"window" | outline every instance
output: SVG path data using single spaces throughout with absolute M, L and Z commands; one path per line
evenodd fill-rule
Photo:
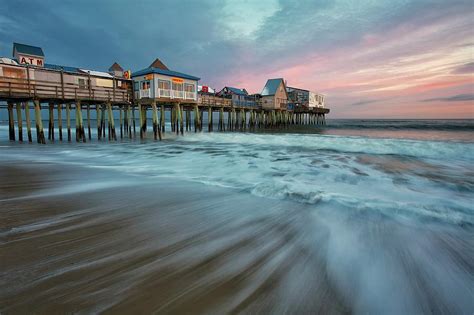
M 78 78 L 78 84 L 80 89 L 84 89 L 88 88 L 86 86 L 86 80 L 81 78 Z
M 134 90 L 137 91 L 139 90 L 139 82 L 134 82 Z
M 189 84 L 185 83 L 185 91 L 188 92 L 193 92 L 195 91 L 195 87 L 194 84 Z
M 148 80 L 140 82 L 142 83 L 142 90 L 146 90 L 150 89 L 150 81 Z
M 159 79 L 158 84 L 159 89 L 164 89 L 169 90 L 170 88 L 170 81 L 164 80 L 160 80 Z
M 183 91 L 183 83 L 177 83 L 173 82 L 172 84 L 173 90 L 178 91 Z

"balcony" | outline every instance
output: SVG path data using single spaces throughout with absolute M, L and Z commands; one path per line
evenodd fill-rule
M 195 100 L 196 98 L 196 93 L 194 92 L 185 92 L 185 99 Z
M 150 89 L 146 89 L 144 90 L 140 90 L 140 98 L 150 98 L 151 92 L 150 94 Z
M 173 90 L 172 89 L 172 94 L 173 98 L 177 98 L 182 99 L 184 98 L 184 93 L 183 91 Z
M 159 89 L 159 97 L 162 97 L 169 98 L 171 94 L 171 90 L 167 89 Z

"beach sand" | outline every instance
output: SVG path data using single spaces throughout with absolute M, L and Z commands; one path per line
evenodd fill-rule
M 113 313 L 207 313 L 238 312 L 273 313 L 277 312 L 306 313 L 310 312 L 333 313 L 347 313 L 349 309 L 328 279 L 324 257 L 324 243 L 312 244 L 314 223 L 305 206 L 278 200 L 269 200 L 225 189 L 161 179 L 157 180 L 124 175 L 96 169 L 37 163 L 22 165 L 12 162 L 0 168 L 0 193 L 2 197 L 0 216 L 1 243 L 0 248 L 1 263 L 0 304 L 2 313 L 86 313 L 103 311 Z M 323 227 L 316 234 L 323 240 L 327 232 Z M 309 219 L 312 223 L 311 236 L 305 226 Z

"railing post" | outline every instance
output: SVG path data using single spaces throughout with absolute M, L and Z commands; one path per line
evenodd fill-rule
M 27 73 L 28 89 L 28 95 L 31 96 L 30 85 L 30 75 L 29 68 L 29 64 L 27 64 Z
M 61 71 L 61 80 L 62 96 L 63 101 L 65 98 L 64 83 L 64 76 L 63 78 L 64 74 L 62 68 Z

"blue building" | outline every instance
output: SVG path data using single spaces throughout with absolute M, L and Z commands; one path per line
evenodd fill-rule
M 183 103 L 197 103 L 198 99 L 197 97 L 198 83 L 200 78 L 180 72 L 170 70 L 157 58 L 149 67 L 136 72 L 132 73 L 132 79 L 134 83 L 134 95 L 136 100 L 154 100 L 164 102 L 173 100 Z

